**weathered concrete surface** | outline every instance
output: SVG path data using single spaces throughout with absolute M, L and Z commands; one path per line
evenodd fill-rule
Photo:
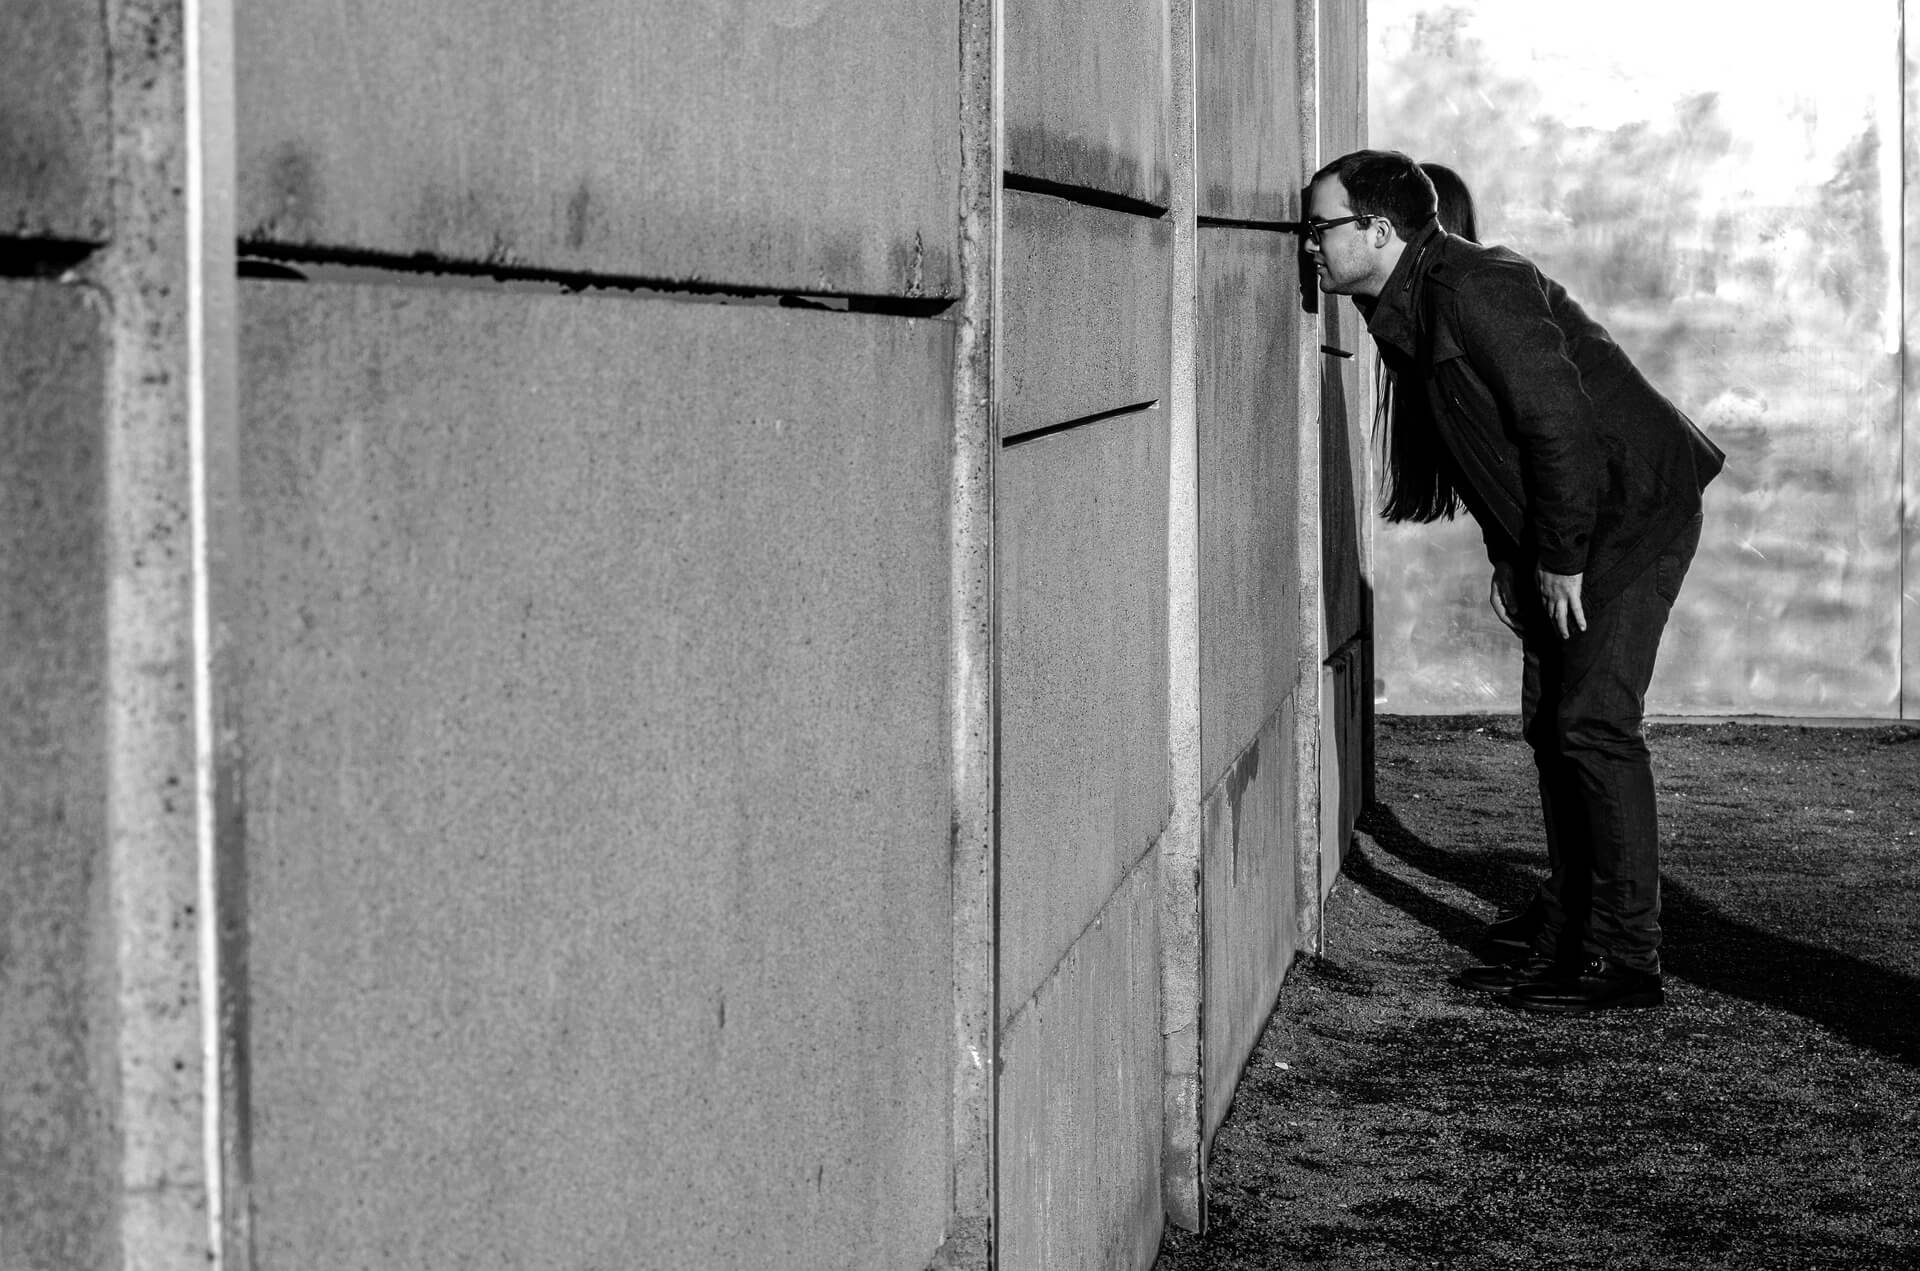
M 1361 406 L 1357 365 L 1369 340 L 1350 305 L 1327 305 L 1318 317 L 1305 317 L 1321 329 L 1321 595 L 1325 609 L 1325 649 L 1332 651 L 1360 634 L 1372 608 L 1367 539 L 1372 531 L 1373 502 L 1368 485 L 1373 479 L 1371 421 Z M 1341 349 L 1353 357 L 1343 357 L 1326 349 Z
M 1158 1247 L 1162 1221 L 1160 1174 L 1162 1050 L 1160 1033 L 1158 907 L 1155 854 L 1148 853 L 1128 875 L 1036 994 L 1020 1005 L 1000 1036 L 1000 1221 L 997 1265 L 1007 1271 L 1122 1271 L 1151 1265 Z
M 1014 0 L 1006 6 L 1005 95 L 1006 166 L 1010 172 L 1123 196 L 1165 208 L 1169 199 L 1168 97 L 1170 92 L 1169 22 L 1167 0 Z
M 1295 685 L 1298 676 L 1300 579 L 1296 517 L 1299 388 L 1295 380 L 1300 313 L 1293 285 L 1295 247 L 1290 234 L 1202 226 L 1199 243 L 1199 400 L 1203 782 L 1211 789 Z
M 231 939 L 244 918 L 213 899 L 222 880 L 209 863 L 237 852 L 242 813 L 235 788 L 239 738 L 233 706 L 229 577 L 245 545 L 229 529 L 237 493 L 233 334 L 235 278 L 231 213 L 231 99 L 222 84 L 232 12 L 227 0 L 107 0 L 101 10 L 109 41 L 111 239 L 84 264 L 87 283 L 108 325 L 108 493 L 103 509 L 109 546 L 108 857 L 102 888 L 114 980 L 113 1126 L 119 1151 L 116 1206 L 120 1254 L 127 1270 L 210 1265 L 244 1211 L 216 1189 L 245 1177 L 230 1154 L 243 1132 L 231 1094 L 237 1054 L 217 1001 L 212 949 Z
M 1322 334 L 1320 471 L 1322 527 L 1321 562 L 1325 649 L 1333 651 L 1361 633 L 1369 607 L 1366 541 L 1372 504 L 1367 495 L 1369 477 L 1370 422 L 1360 409 L 1356 368 L 1362 341 L 1368 341 L 1351 306 L 1327 305 L 1318 317 L 1306 316 L 1304 321 L 1318 323 Z M 1343 358 L 1327 350 L 1336 349 L 1356 355 Z
M 75 0 L 9 0 L 0 47 L 0 234 L 98 241 L 106 237 L 112 216 L 108 187 L 108 155 L 111 133 L 108 103 L 107 44 L 101 4 Z
M 1318 120 L 1321 156 L 1313 168 L 1365 145 L 1367 117 L 1367 6 L 1347 0 L 1318 0 L 1319 108 Z
M 1264 723 L 1221 782 L 1209 790 L 1204 809 L 1202 879 L 1205 926 L 1205 1132 L 1210 1138 L 1226 1114 L 1247 1056 L 1256 1041 L 1296 950 L 1297 850 L 1292 830 L 1297 802 L 1305 793 L 1298 788 L 1293 757 L 1298 705 L 1289 697 Z
M 1284 220 L 1297 214 L 1304 171 L 1297 115 L 1299 84 L 1295 6 L 1258 0 L 1223 0 L 1198 6 L 1195 12 L 1197 118 L 1197 210 L 1200 215 L 1249 220 Z
M 954 295 L 958 180 L 958 0 L 913 0 L 877 5 L 841 0 L 707 0 L 684 6 L 585 0 L 559 8 L 511 2 L 414 4 L 401 10 L 367 0 L 318 7 L 293 0 L 238 5 L 241 239 L 681 281 L 700 281 L 823 293 Z
M 1166 510 L 1168 443 L 1165 413 L 1155 410 L 1119 416 L 1002 450 L 996 476 L 1000 621 L 1000 848 L 999 991 L 1003 1018 L 1036 991 L 1167 822 L 1168 807 L 1166 652 Z
M 251 853 L 254 1236 L 260 1268 L 911 1266 L 929 1265 L 947 1217 L 952 1011 L 946 674 L 951 327 L 943 323 L 751 308 L 267 282 L 243 291 L 248 540 L 253 549 L 245 628 Z
M 1320 736 L 1320 796 L 1322 812 L 1322 837 L 1319 854 L 1319 890 L 1323 898 L 1330 892 L 1351 842 L 1364 804 L 1365 725 L 1368 717 L 1364 709 L 1365 694 L 1371 689 L 1364 678 L 1364 644 L 1356 639 L 1330 657 L 1322 666 Z
M 1353 305 L 1322 296 L 1319 319 L 1323 357 L 1321 361 L 1321 461 L 1323 532 L 1323 593 L 1326 613 L 1325 648 L 1331 653 L 1360 633 L 1369 611 L 1371 502 L 1369 495 L 1372 394 L 1362 375 L 1372 370 L 1373 346 Z M 1319 0 L 1318 50 L 1320 61 L 1318 116 L 1320 164 L 1364 146 L 1365 139 L 1365 7 L 1346 0 Z
M 998 250 L 996 207 L 1001 181 L 996 116 L 996 0 L 961 0 L 961 138 L 958 300 L 949 315 L 954 327 L 950 479 L 949 642 L 952 1004 L 950 1153 L 951 1205 L 947 1240 L 935 1265 L 943 1271 L 988 1271 L 994 1241 L 994 1038 L 997 1020 L 994 975 L 997 865 L 993 470 L 998 444 L 994 411 Z
M 1166 397 L 1169 365 L 1168 313 L 1172 233 L 1170 222 L 1099 209 L 1043 195 L 1008 190 L 1004 197 L 1001 337 L 1003 344 L 999 405 L 1002 438 Z
M 114 989 L 102 896 L 108 835 L 107 620 L 105 349 L 100 322 L 79 288 L 0 280 L 0 613 L 0 946 L 0 1163 L 0 1267 L 107 1267 L 115 1247 L 117 1174 L 111 1071 Z
M 1348 716 L 1336 722 L 1342 733 L 1341 763 L 1358 765 L 1354 772 L 1343 771 L 1349 794 L 1358 801 L 1351 816 L 1343 804 L 1339 842 L 1343 851 L 1350 838 L 1353 818 L 1372 790 L 1373 642 L 1373 533 L 1376 516 L 1375 469 L 1372 435 L 1379 394 L 1378 354 L 1353 306 L 1321 298 L 1323 344 L 1353 356 L 1328 355 L 1322 362 L 1323 575 L 1327 580 L 1323 593 L 1327 618 L 1323 647 L 1332 653 L 1357 636 L 1363 640 L 1344 668 L 1351 678 Z M 1320 163 L 1367 145 L 1367 7 L 1336 0 L 1321 0 L 1318 33 L 1320 63 L 1318 117 Z M 1345 507 L 1346 519 L 1334 514 L 1335 503 Z
M 1199 586 L 1197 396 L 1197 231 L 1195 205 L 1193 0 L 1171 0 L 1172 60 L 1172 194 L 1169 212 L 1173 238 L 1169 324 L 1171 335 L 1169 410 L 1168 576 L 1169 822 L 1159 844 L 1161 913 L 1164 1082 L 1163 1098 L 1162 1197 L 1169 1225 L 1197 1231 L 1204 1223 L 1205 1191 L 1202 1114 L 1203 917 L 1199 890 L 1202 823 Z

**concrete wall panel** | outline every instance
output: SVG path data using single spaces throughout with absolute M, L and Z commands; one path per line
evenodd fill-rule
M 1171 87 L 1168 0 L 1014 0 L 1006 6 L 1005 99 L 1006 166 L 1010 172 L 1135 199 L 1164 208 L 1169 202 L 1168 102 Z
M 1318 38 L 1320 107 L 1318 122 L 1323 163 L 1364 146 L 1367 111 L 1366 82 L 1366 41 L 1367 5 L 1349 0 L 1319 0 Z
M 1299 387 L 1295 382 L 1299 315 L 1293 237 L 1264 231 L 1202 227 L 1199 242 L 1199 403 L 1203 788 L 1215 785 L 1297 682 L 1300 580 L 1295 519 Z
M 1297 870 L 1292 828 L 1300 792 L 1294 775 L 1293 748 L 1298 712 L 1293 698 L 1286 698 L 1237 759 L 1224 779 L 1208 793 L 1203 812 L 1202 889 L 1205 924 L 1205 1035 L 1204 1126 L 1209 1139 L 1225 1117 L 1244 1064 L 1260 1034 L 1296 949 Z
M 106 695 L 107 597 L 104 426 L 105 349 L 98 317 L 82 291 L 46 283 L 0 281 L 0 652 L 0 948 L 0 1160 L 0 1267 L 106 1267 L 113 1255 L 117 1182 L 110 1071 L 113 982 L 98 963 L 108 823 Z
M 243 290 L 245 493 L 251 571 L 246 612 L 254 1235 L 260 1268 L 925 1266 L 947 1215 L 951 1013 L 946 722 L 949 324 L 783 310 L 418 289 L 261 283 Z
M 1364 678 L 1363 646 L 1355 641 L 1323 664 L 1321 688 L 1320 756 L 1321 760 L 1319 795 L 1322 809 L 1319 888 L 1324 899 L 1337 879 L 1345 854 L 1353 838 L 1364 797 L 1365 719 L 1363 693 L 1369 690 Z
M 1219 0 L 1195 8 L 1198 215 L 1248 220 L 1289 220 L 1299 209 L 1299 192 L 1306 171 L 1300 146 L 1297 34 L 1294 6 L 1258 0 Z
M 1046 436 L 1002 451 L 997 472 L 1000 620 L 1000 995 L 1004 1013 L 1017 1008 L 1042 982 L 1165 825 L 1168 808 L 1166 656 L 1166 514 L 1168 439 L 1164 412 L 1142 411 Z
M 1324 649 L 1334 650 L 1361 633 L 1368 606 L 1363 544 L 1371 504 L 1365 493 L 1368 473 L 1369 422 L 1360 411 L 1356 367 L 1360 342 L 1366 338 L 1350 305 L 1327 305 L 1317 319 L 1322 330 L 1320 463 L 1322 530 L 1322 582 L 1325 618 Z M 1357 356 L 1343 358 L 1329 349 L 1338 349 Z
M 1107 904 L 1040 988 L 1004 1028 L 1000 1038 L 1000 1217 L 998 1265 L 1006 1271 L 1123 1271 L 1153 1264 L 1163 1221 L 1158 1165 L 1162 1130 L 1158 906 L 1155 857 L 1150 853 L 1121 883 Z
M 107 176 L 111 129 L 108 111 L 106 38 L 101 5 L 80 0 L 9 0 L 0 47 L 0 234 L 98 241 L 106 237 L 111 216 Z
M 694 4 L 637 6 L 617 0 L 582 0 L 561 8 L 494 0 L 487 3 L 265 0 L 237 7 L 241 239 L 657 279 L 745 285 L 819 293 L 954 295 L 958 219 L 958 0 L 855 3 L 851 0 L 701 0 Z
M 1001 438 L 1165 398 L 1169 370 L 1168 299 L 1172 242 L 1170 222 L 1098 209 L 1043 195 L 1008 191 L 1004 197 L 1002 380 L 998 388 Z

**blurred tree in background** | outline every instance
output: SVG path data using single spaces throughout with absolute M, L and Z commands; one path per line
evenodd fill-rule
M 1677 613 L 1654 690 L 1653 710 L 1868 715 L 1897 708 L 1900 666 L 1900 426 L 1895 253 L 1888 249 L 1887 196 L 1899 187 L 1900 147 L 1882 145 L 1883 128 L 1898 133 L 1899 110 L 1866 111 L 1844 146 L 1818 140 L 1863 99 L 1824 102 L 1795 89 L 1791 69 L 1772 76 L 1773 97 L 1747 95 L 1733 114 L 1722 86 L 1707 82 L 1662 100 L 1626 75 L 1618 87 L 1629 117 L 1605 127 L 1566 121 L 1551 106 L 1558 86 L 1529 79 L 1546 63 L 1498 65 L 1474 30 L 1483 17 L 1476 3 L 1372 0 L 1371 143 L 1455 167 L 1474 191 L 1483 239 L 1515 247 L 1558 280 L 1612 333 L 1646 374 L 1730 452 L 1729 468 L 1709 493 L 1708 533 Z M 1518 656 L 1485 608 L 1485 563 L 1474 534 L 1398 526 L 1380 531 L 1378 604 L 1384 710 L 1513 710 Z M 1755 66 L 1793 66 L 1793 26 L 1758 31 L 1729 3 L 1728 16 L 1748 40 L 1774 39 L 1778 61 L 1756 47 Z M 1860 83 L 1882 68 L 1891 90 L 1899 81 L 1882 32 L 1861 24 Z M 1575 52 L 1592 16 L 1559 23 Z M 1842 9 L 1873 10 L 1872 0 L 1833 0 Z

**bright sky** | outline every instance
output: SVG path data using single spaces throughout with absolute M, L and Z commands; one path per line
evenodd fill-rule
M 1545 111 L 1570 124 L 1607 128 L 1638 120 L 1669 121 L 1675 100 L 1708 91 L 1720 93 L 1720 113 L 1742 145 L 1741 162 L 1725 170 L 1721 199 L 1775 202 L 1829 177 L 1840 149 L 1877 118 L 1885 157 L 1882 219 L 1892 260 L 1900 260 L 1900 0 L 1819 0 L 1793 7 L 1758 6 L 1747 0 L 1612 0 L 1604 6 L 1543 3 L 1539 0 L 1369 0 L 1369 22 L 1388 47 L 1405 47 L 1416 14 L 1458 7 L 1472 14 L 1465 31 L 1482 42 L 1494 64 L 1538 87 Z
M 1664 115 L 1676 97 L 1711 90 L 1749 109 L 1778 109 L 1797 98 L 1821 104 L 1822 122 L 1845 136 L 1856 135 L 1869 110 L 1892 103 L 1898 88 L 1900 0 L 1828 0 L 1771 10 L 1739 0 L 1611 0 L 1605 7 L 1543 4 L 1538 0 L 1464 0 L 1475 16 L 1469 27 L 1499 62 L 1533 78 L 1563 118 L 1600 127 Z M 1375 20 L 1402 21 L 1416 9 L 1440 7 L 1397 0 L 1374 0 Z
M 1898 120 L 1900 0 L 1816 0 L 1787 19 L 1767 18 L 1748 0 L 1611 0 L 1606 6 L 1550 6 L 1538 0 L 1371 0 L 1370 17 L 1392 45 L 1403 42 L 1417 14 L 1456 7 L 1470 12 L 1466 32 L 1483 43 L 1497 65 L 1536 84 L 1549 111 L 1570 123 L 1607 128 L 1638 119 L 1665 119 L 1677 97 L 1716 90 L 1730 119 L 1783 119 L 1796 101 L 1817 106 L 1820 141 L 1833 150 L 1858 133 L 1869 115 L 1891 124 Z

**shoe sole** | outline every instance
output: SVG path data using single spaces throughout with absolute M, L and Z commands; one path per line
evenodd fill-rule
M 1450 978 L 1449 982 L 1455 986 L 1471 992 L 1490 994 L 1500 994 L 1509 992 L 1525 981 L 1514 980 L 1493 984 L 1474 983 L 1457 976 Z
M 1524 985 L 1551 982 L 1545 977 L 1508 979 L 1498 983 L 1477 983 L 1469 981 L 1456 974 L 1447 981 L 1455 986 L 1472 992 L 1500 994 L 1509 992 Z
M 1581 1016 L 1616 1010 L 1646 1010 L 1659 1008 L 1665 1004 L 1664 990 L 1655 990 L 1649 993 L 1632 994 L 1600 1004 L 1585 1004 L 1538 1002 L 1512 998 L 1510 994 L 1502 1000 L 1515 1009 L 1538 1013 Z

